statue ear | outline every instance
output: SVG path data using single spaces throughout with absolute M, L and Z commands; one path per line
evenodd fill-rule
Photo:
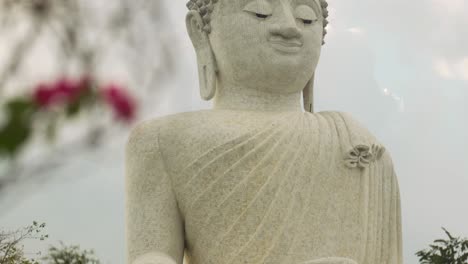
M 303 91 L 303 102 L 305 111 L 312 113 L 314 113 L 314 86 L 315 72 L 312 76 L 312 77 L 306 85 Z
M 198 68 L 200 89 L 201 97 L 205 100 L 209 100 L 213 98 L 216 92 L 217 72 L 218 72 L 215 58 L 211 46 L 207 32 L 203 29 L 205 25 L 199 12 L 192 10 L 186 15 L 186 24 L 188 33 L 196 52 Z

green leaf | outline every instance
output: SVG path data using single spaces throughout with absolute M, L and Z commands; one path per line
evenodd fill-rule
M 451 234 L 447 230 L 443 228 L 444 232 L 448 236 L 450 240 L 438 239 L 434 240 L 434 244 L 429 245 L 430 249 L 418 251 L 415 255 L 419 257 L 420 264 L 468 264 L 468 240 L 459 237 L 455 237 Z
M 79 112 L 81 108 L 81 103 L 79 100 L 73 103 L 68 105 L 66 109 L 66 116 L 70 118 L 75 117 Z
M 26 142 L 29 138 L 31 134 L 31 127 L 29 123 L 24 121 L 19 118 L 15 118 L 17 119 L 12 119 L 8 120 L 5 126 L 0 129 L 0 155 L 5 154 L 9 156 L 14 156 Z
M 445 245 L 447 245 L 449 242 L 445 240 L 441 239 L 434 240 L 435 243 L 441 243 Z
M 451 240 L 455 239 L 454 238 L 443 226 L 442 228 L 446 234 L 450 239 Z
M 31 100 L 26 98 L 19 97 L 13 99 L 9 101 L 5 104 L 5 109 L 8 115 L 13 116 L 17 118 L 19 117 L 23 117 L 31 114 L 35 110 L 35 106 Z
M 7 116 L 7 120 L 4 125 L 0 129 L 0 156 L 3 155 L 14 156 L 30 137 L 31 133 L 31 123 L 34 112 L 36 109 L 31 100 L 26 98 L 18 97 L 7 102 L 4 106 L 4 110 Z

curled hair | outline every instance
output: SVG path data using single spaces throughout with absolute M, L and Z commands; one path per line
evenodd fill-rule
M 187 4 L 188 9 L 198 11 L 202 17 L 204 23 L 203 30 L 209 34 L 211 31 L 211 27 L 210 23 L 211 19 L 211 14 L 214 9 L 214 5 L 220 0 L 190 0 Z M 327 32 L 326 27 L 328 24 L 328 19 L 327 21 L 328 15 L 328 4 L 326 0 L 319 0 L 322 11 L 323 21 L 323 40 Z M 325 44 L 324 40 L 322 44 Z

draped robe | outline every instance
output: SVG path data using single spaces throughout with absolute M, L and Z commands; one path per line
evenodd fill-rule
M 391 158 L 387 150 L 364 161 L 352 154 L 356 146 L 382 146 L 371 134 L 348 114 L 340 112 L 324 112 L 316 113 L 288 112 L 272 114 L 231 111 L 204 111 L 176 116 L 161 123 L 158 130 L 160 149 L 170 183 L 183 222 L 186 255 L 189 264 L 300 264 L 322 258 L 333 257 L 349 258 L 360 264 L 402 264 L 400 201 L 398 185 Z M 356 162 L 348 163 L 354 157 Z

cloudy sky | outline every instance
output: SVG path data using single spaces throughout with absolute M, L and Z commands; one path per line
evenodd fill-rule
M 340 110 L 349 112 L 368 127 L 386 146 L 392 155 L 399 179 L 402 201 L 405 263 L 417 263 L 414 253 L 442 235 L 442 225 L 455 234 L 468 236 L 468 24 L 468 2 L 464 0 L 330 0 L 330 26 L 317 74 L 316 97 L 317 110 Z M 34 219 L 48 223 L 48 232 L 54 239 L 79 244 L 86 248 L 94 248 L 105 263 L 124 264 L 123 149 L 125 137 L 101 151 L 80 157 L 55 173 L 57 177 L 45 185 L 37 183 L 35 191 L 23 195 L 13 208 L 9 208 L 0 214 L 0 227 L 13 228 L 28 224 Z M 202 102 L 198 97 L 196 68 L 194 55 L 185 31 L 184 19 L 185 5 L 183 1 L 167 0 L 168 26 L 144 34 L 160 34 L 170 32 L 176 43 L 172 46 L 177 57 L 172 81 L 163 83 L 160 95 L 154 99 L 157 106 L 150 115 L 154 117 L 179 112 L 208 108 L 210 103 Z M 0 208 L 6 205 L 0 201 Z

